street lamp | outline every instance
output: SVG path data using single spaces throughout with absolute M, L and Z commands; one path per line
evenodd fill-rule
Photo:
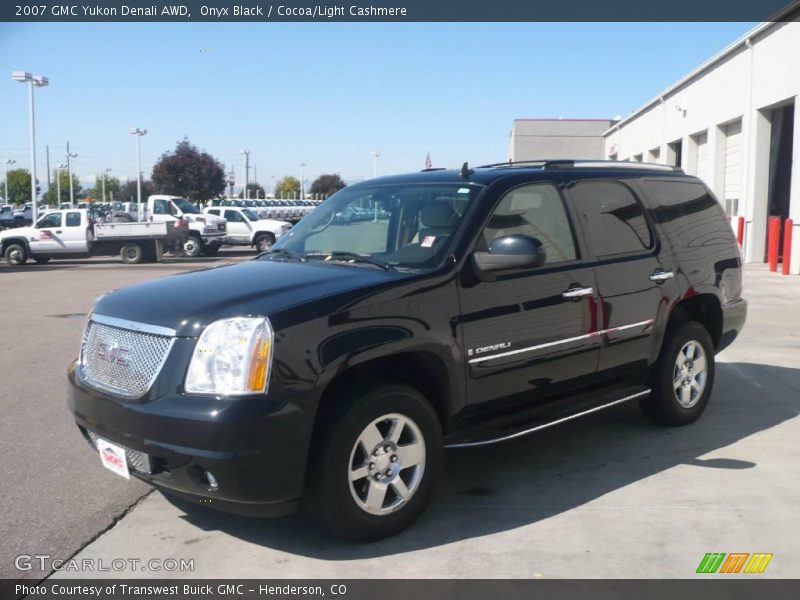
M 12 165 L 16 163 L 16 161 L 12 159 L 7 159 L 4 161 L 5 169 L 5 174 L 4 178 L 5 188 L 4 200 L 7 205 L 9 203 L 8 196 L 8 184 L 7 180 L 8 172 L 8 165 Z
M 301 191 L 301 199 L 305 199 L 305 183 L 304 170 L 306 166 L 306 163 L 302 162 L 298 165 L 301 169 L 301 176 L 300 180 L 301 188 L 300 193 Z
M 32 211 L 32 219 L 35 224 L 38 215 L 37 211 L 36 168 L 35 137 L 34 95 L 33 87 L 43 87 L 49 85 L 49 78 L 38 75 L 33 75 L 24 71 L 12 71 L 12 79 L 16 81 L 29 84 L 29 130 L 31 149 L 31 189 Z
M 67 160 L 67 167 L 69 183 L 70 208 L 74 208 L 74 199 L 73 180 L 71 168 L 71 160 L 79 155 L 76 153 L 70 152 L 69 147 L 69 142 L 67 142 L 67 150 L 65 156 Z
M 245 182 L 243 194 L 243 198 L 246 199 L 248 198 L 249 172 L 250 165 L 249 164 L 250 151 L 246 149 L 240 151 L 240 154 L 244 157 L 245 173 Z
M 111 168 L 106 168 L 102 173 L 102 200 L 104 204 L 106 201 L 106 193 L 105 188 L 107 172 L 108 174 L 111 170 Z
M 141 190 L 142 179 L 141 168 L 141 146 L 140 148 L 141 137 L 147 134 L 147 130 L 136 127 L 130 129 L 130 133 L 136 136 L 137 158 L 137 212 L 138 220 L 142 221 Z
M 374 150 L 370 153 L 373 158 L 373 178 L 377 177 L 377 159 L 381 156 L 381 152 L 376 150 Z
M 57 197 L 58 199 L 56 205 L 60 208 L 61 198 L 61 188 L 60 184 L 61 178 L 61 173 L 63 169 L 67 168 L 67 164 L 62 163 L 57 166 L 56 178 L 57 188 Z

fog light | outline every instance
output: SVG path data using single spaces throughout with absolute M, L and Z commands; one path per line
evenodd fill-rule
M 205 474 L 209 490 L 210 491 L 215 491 L 219 488 L 219 484 L 213 474 L 207 471 Z

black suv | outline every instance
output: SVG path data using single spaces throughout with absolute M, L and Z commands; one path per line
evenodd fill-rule
M 104 466 L 124 476 L 133 475 L 165 491 L 224 510 L 252 515 L 284 515 L 300 502 L 326 527 L 345 539 L 372 540 L 395 534 L 412 524 L 431 499 L 442 468 L 443 449 L 497 443 L 624 402 L 638 400 L 645 414 L 660 424 L 676 426 L 694 422 L 707 406 L 714 379 L 714 355 L 732 342 L 745 322 L 740 251 L 721 206 L 701 181 L 671 167 L 611 162 L 539 161 L 384 177 L 350 186 L 331 197 L 264 254 L 251 261 L 154 280 L 103 295 L 91 310 L 79 357 L 69 368 L 70 406 L 81 432 L 99 452 Z M 336 219 L 345 210 L 365 215 L 355 223 Z

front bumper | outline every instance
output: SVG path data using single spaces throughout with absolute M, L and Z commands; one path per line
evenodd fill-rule
M 290 513 L 295 509 L 303 487 L 306 451 L 310 440 L 311 427 L 304 413 L 292 405 L 262 397 L 244 397 L 233 400 L 209 396 L 187 396 L 179 393 L 129 402 L 87 386 L 74 362 L 68 372 L 70 387 L 68 404 L 80 429 L 88 441 L 90 431 L 100 437 L 129 449 L 147 454 L 150 459 L 149 472 L 131 469 L 131 474 L 155 487 L 196 503 L 226 511 L 253 516 L 277 516 Z M 215 486 L 209 485 L 208 473 L 212 473 Z M 150 392 L 155 397 L 159 390 Z

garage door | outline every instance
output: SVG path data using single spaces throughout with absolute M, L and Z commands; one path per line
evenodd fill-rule
M 707 133 L 703 133 L 696 136 L 695 139 L 697 149 L 696 154 L 696 164 L 695 172 L 697 177 L 708 184 L 708 138 Z
M 741 193 L 742 171 L 742 125 L 741 120 L 726 126 L 725 179 L 724 192 L 725 206 L 726 212 L 729 216 L 736 214 L 738 207 L 738 202 Z

